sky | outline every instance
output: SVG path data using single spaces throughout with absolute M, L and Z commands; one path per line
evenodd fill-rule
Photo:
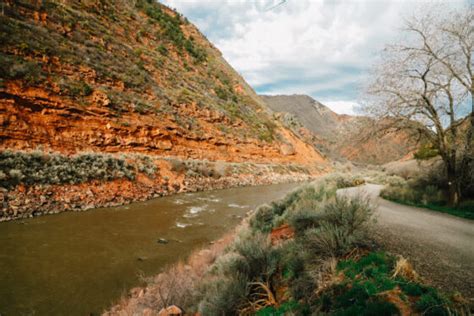
M 394 41 L 400 36 L 403 18 L 409 16 L 417 10 L 422 10 L 427 2 L 408 0 L 286 0 L 159 0 L 165 4 L 176 9 L 194 23 L 223 54 L 224 58 L 234 67 L 259 94 L 306 94 L 328 106 L 337 113 L 354 114 L 354 109 L 360 101 L 360 89 L 368 75 L 368 71 L 385 45 Z M 459 4 L 452 0 L 453 5 Z

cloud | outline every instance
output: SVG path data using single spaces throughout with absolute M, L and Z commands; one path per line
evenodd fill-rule
M 397 37 L 402 17 L 410 14 L 427 2 L 405 0 L 393 1 L 289 0 L 274 8 L 283 0 L 162 0 L 166 5 L 175 8 L 189 18 L 218 47 L 229 62 L 253 87 L 260 94 L 291 94 L 295 93 L 308 94 L 318 100 L 325 100 L 327 105 L 337 112 L 347 113 L 349 107 L 357 102 L 358 88 L 363 82 L 368 69 L 382 48 Z
M 329 107 L 335 112 L 339 114 L 348 114 L 352 115 L 356 114 L 355 109 L 360 105 L 356 102 L 350 101 L 330 101 L 332 100 L 326 101 L 322 100 L 321 102 Z

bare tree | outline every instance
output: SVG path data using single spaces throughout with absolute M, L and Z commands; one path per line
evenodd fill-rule
M 461 198 L 461 180 L 472 162 L 472 141 L 474 126 L 474 107 L 472 62 L 474 42 L 473 19 L 474 21 L 473 7 L 469 6 L 459 10 L 454 10 L 441 12 L 439 8 L 421 16 L 406 20 L 405 37 L 404 42 L 386 47 L 382 55 L 382 61 L 374 67 L 372 79 L 367 88 L 367 103 L 364 107 L 365 111 L 378 117 L 385 122 L 391 122 L 391 127 L 413 131 L 432 144 L 438 151 L 445 165 L 449 189 L 449 203 L 456 206 Z M 461 130 L 465 120 L 462 116 L 469 115 L 468 131 Z M 469 101 L 471 102 L 470 113 L 466 112 Z

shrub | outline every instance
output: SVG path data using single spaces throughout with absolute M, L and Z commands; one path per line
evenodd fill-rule
M 24 176 L 21 170 L 15 169 L 10 169 L 8 173 L 10 179 L 9 179 L 13 184 L 17 184 L 21 182 L 21 181 L 24 177 Z
M 87 153 L 80 153 L 72 156 L 68 156 L 56 153 L 48 153 L 39 151 L 25 152 L 21 151 L 15 152 L 7 150 L 0 152 L 0 169 L 3 175 L 3 179 L 0 179 L 0 186 L 9 187 L 22 183 L 27 185 L 42 184 L 73 184 L 85 182 L 96 179 L 99 180 L 111 180 L 119 178 L 127 178 L 131 180 L 135 179 L 136 169 L 149 175 L 153 175 L 157 170 L 150 158 L 138 157 L 134 157 L 134 162 L 130 163 L 123 158 L 117 157 L 109 154 Z
M 270 205 L 262 205 L 261 207 L 257 208 L 254 214 L 250 220 L 250 224 L 251 228 L 255 231 L 264 232 L 268 232 L 275 227 L 275 224 L 281 224 L 281 222 L 286 220 L 286 212 L 294 206 L 294 204 L 300 199 L 299 195 L 307 188 L 296 190 L 288 194 L 281 200 L 272 202 Z
M 69 94 L 76 97 L 81 96 L 89 96 L 93 91 L 93 90 L 86 82 L 82 81 L 77 81 L 79 82 L 70 82 L 68 87 L 67 88 Z
M 28 85 L 32 85 L 40 82 L 45 79 L 41 64 L 33 60 L 27 60 L 20 57 L 8 55 L 4 53 L 0 53 L 0 70 L 2 74 L 2 77 L 10 79 L 21 79 L 25 81 Z
M 149 156 L 137 154 L 132 154 L 131 157 L 134 161 L 137 166 L 139 172 L 145 173 L 146 175 L 150 176 L 154 176 L 157 171 L 157 167 L 153 161 Z
M 307 230 L 304 237 L 305 242 L 315 255 L 322 256 L 336 256 L 344 254 L 354 247 L 357 240 L 349 231 L 346 227 L 341 227 L 328 223 L 324 223 L 318 228 Z
M 222 275 L 226 277 L 232 277 L 238 274 L 244 273 L 247 269 L 245 259 L 242 255 L 234 251 L 230 251 L 217 258 L 211 272 L 216 275 Z
M 235 251 L 245 259 L 245 266 L 240 267 L 243 268 L 241 273 L 245 273 L 249 280 L 256 281 L 268 281 L 272 275 L 276 272 L 277 267 L 280 256 L 278 249 L 273 248 L 267 235 L 263 234 L 255 234 L 253 235 L 248 235 L 241 237 L 235 242 L 234 247 Z
M 183 162 L 179 160 L 173 159 L 169 160 L 169 161 L 171 165 L 171 170 L 175 172 L 180 173 L 184 172 L 187 168 L 186 163 Z
M 393 181 L 381 191 L 381 197 L 398 202 L 415 205 L 432 207 L 431 206 L 446 205 L 445 193 L 437 185 L 431 184 L 424 179 L 419 178 L 408 181 Z
M 171 305 L 184 306 L 188 306 L 192 301 L 194 293 L 194 284 L 197 277 L 191 273 L 183 264 L 179 264 L 170 268 L 165 272 L 158 275 L 154 281 L 157 285 L 156 293 L 158 294 L 154 303 L 154 307 L 158 310 Z
M 418 151 L 414 153 L 414 158 L 418 160 L 425 160 L 430 159 L 439 155 L 439 151 L 435 148 L 434 148 L 432 144 L 422 144 L 418 150 Z
M 346 227 L 350 234 L 354 234 L 363 229 L 368 224 L 373 212 L 369 199 L 360 197 L 349 198 L 343 197 L 336 197 L 335 201 L 326 205 L 324 209 L 324 217 L 323 221 L 342 227 Z
M 443 204 L 444 197 L 442 192 L 436 186 L 432 185 L 429 185 L 424 188 L 421 203 L 426 205 L 431 204 Z
M 195 45 L 194 41 L 191 39 L 186 39 L 184 45 L 185 48 L 191 56 L 194 57 L 197 62 L 202 62 L 206 60 L 207 58 L 207 54 L 205 50 Z
M 327 176 L 325 181 L 334 185 L 337 189 L 351 187 L 360 185 L 366 182 L 363 178 L 349 174 L 331 173 L 333 174 L 331 174 Z
M 246 300 L 248 293 L 248 286 L 247 288 L 248 280 L 244 277 L 236 274 L 234 277 L 228 278 L 223 278 L 219 277 L 203 285 L 201 290 L 204 294 L 198 306 L 198 310 L 201 315 L 235 315 Z
M 322 212 L 314 209 L 300 209 L 291 213 L 288 217 L 288 221 L 290 225 L 294 228 L 296 233 L 302 233 L 308 229 L 311 228 L 317 227 L 322 217 Z
M 383 184 L 387 184 L 391 186 L 402 186 L 406 184 L 407 182 L 404 178 L 397 176 L 388 176 L 383 183 Z
M 255 298 L 255 291 L 261 290 L 256 284 L 271 284 L 272 276 L 276 273 L 280 257 L 280 253 L 278 249 L 272 247 L 268 237 L 262 234 L 251 234 L 247 231 L 242 233 L 229 250 L 227 254 L 217 260 L 210 271 L 211 275 L 208 282 L 205 282 L 202 287 L 203 294 L 198 305 L 199 312 L 204 315 L 233 315 L 242 310 L 248 310 L 253 309 L 253 305 L 248 303 Z
M 361 244 L 365 237 L 366 227 L 371 217 L 373 212 L 368 200 L 360 198 L 349 199 L 345 198 L 337 197 L 334 201 L 327 204 L 317 220 L 317 227 L 310 229 L 305 232 L 304 239 L 306 243 L 315 254 L 336 256 L 344 254 L 356 246 Z
M 255 214 L 251 217 L 250 221 L 250 225 L 252 229 L 257 230 L 263 232 L 267 232 L 271 230 L 273 226 L 273 222 L 274 218 L 275 215 L 274 210 L 270 205 L 260 205 L 255 211 Z
M 380 193 L 381 197 L 391 200 L 398 201 L 406 201 L 408 197 L 410 188 L 406 185 L 401 186 L 397 185 L 393 185 L 395 186 L 389 186 L 383 189 Z
M 134 110 L 141 114 L 146 114 L 152 107 L 148 104 L 141 102 L 136 102 L 134 105 Z
M 231 176 L 233 172 L 232 168 L 228 163 L 221 161 L 217 161 L 215 164 L 215 173 L 220 177 Z
M 217 87 L 215 90 L 216 95 L 221 99 L 225 101 L 229 99 L 231 95 L 231 93 L 226 89 L 221 87 Z

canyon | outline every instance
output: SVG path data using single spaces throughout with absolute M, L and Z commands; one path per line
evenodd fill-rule
M 0 163 L 1 170 L 0 179 L 2 209 L 0 221 L 71 210 L 81 210 L 104 206 L 117 205 L 174 193 L 238 186 L 307 180 L 330 169 L 329 163 L 312 145 L 272 117 L 266 104 L 224 59 L 219 51 L 186 18 L 161 4 L 142 0 L 131 3 L 61 1 L 53 2 L 7 1 L 1 19 L 0 33 L 2 42 L 0 64 L 2 76 L 0 84 L 0 150 L 10 153 Z M 19 157 L 33 154 L 41 165 L 57 156 L 64 161 L 86 153 L 107 155 L 113 160 L 121 159 L 136 166 L 136 155 L 146 156 L 152 163 L 154 172 L 133 171 L 133 180 L 122 176 L 109 179 L 107 169 L 84 181 L 72 179 L 65 181 L 27 181 L 33 171 Z M 66 167 L 58 165 L 64 174 L 70 172 Z

